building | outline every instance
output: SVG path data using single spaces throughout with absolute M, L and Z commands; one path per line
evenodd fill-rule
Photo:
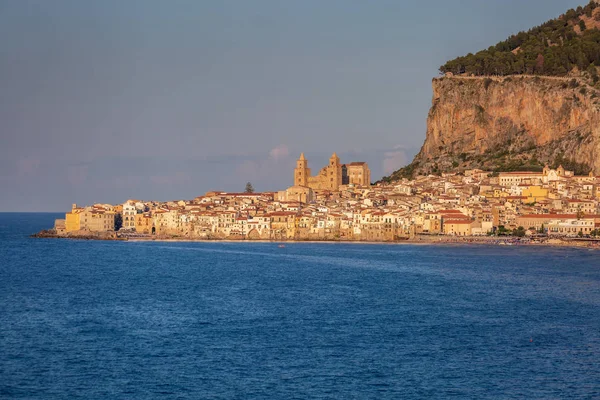
M 135 228 L 136 233 L 145 234 L 153 234 L 156 232 L 153 228 L 153 217 L 148 213 L 143 214 L 137 214 L 132 218 L 134 218 Z
M 526 171 L 524 172 L 503 172 L 499 174 L 499 184 L 502 186 L 509 186 L 525 184 L 530 185 L 539 185 L 546 184 L 550 182 L 560 181 L 574 176 L 574 171 L 566 171 L 561 165 L 555 170 L 549 168 L 547 164 L 541 172 Z
M 524 201 L 527 203 L 534 203 L 548 199 L 548 193 L 549 193 L 548 189 L 542 187 L 538 185 L 530 186 L 522 190 L 522 197 L 525 197 Z
M 504 172 L 499 174 L 499 182 L 500 186 L 507 187 L 516 186 L 524 184 L 529 185 L 541 185 L 544 181 L 544 174 L 536 172 Z
M 313 190 L 309 187 L 305 186 L 293 186 L 283 191 L 278 192 L 278 200 L 284 202 L 291 202 L 310 203 L 314 201 L 314 194 Z
M 67 233 L 66 228 L 66 224 L 65 219 L 57 219 L 55 220 L 54 229 L 57 235 L 63 235 Z
M 84 209 L 77 207 L 77 204 L 72 204 L 72 210 L 65 215 L 65 230 L 67 233 L 70 232 L 77 231 L 81 229 L 80 220 L 80 214 Z
M 343 184 L 347 184 L 364 187 L 369 187 L 371 182 L 370 171 L 368 166 L 366 162 L 352 162 L 352 163 L 344 165 L 342 169 L 343 173 L 342 176 L 342 180 Z
M 461 236 L 470 236 L 472 232 L 472 225 L 474 225 L 473 221 L 466 219 L 449 219 L 444 221 L 443 227 L 443 231 L 445 235 Z
M 126 201 L 122 206 L 122 225 L 121 229 L 128 230 L 135 230 L 136 228 L 135 217 L 137 213 L 135 203 L 131 201 Z
M 353 184 L 357 186 L 370 186 L 370 171 L 366 162 L 354 162 L 346 165 L 342 165 L 339 158 L 336 153 L 333 153 L 329 160 L 328 165 L 322 168 L 317 175 L 312 176 L 308 163 L 303 152 L 297 162 L 294 172 L 294 186 L 303 186 L 308 187 L 315 191 L 320 190 L 325 190 L 337 192 L 342 184 Z
M 340 186 L 342 185 L 342 166 L 340 163 L 339 157 L 334 152 L 330 158 L 328 165 L 320 170 L 317 176 L 311 176 L 311 171 L 305 158 L 303 152 L 297 162 L 297 166 L 294 172 L 294 186 L 307 186 L 314 190 L 323 190 L 338 191 Z
M 548 224 L 548 236 L 565 236 L 574 237 L 580 235 L 589 235 L 595 228 L 595 223 L 593 218 L 588 218 L 584 219 L 573 219 L 551 220 Z
M 86 230 L 92 232 L 101 232 L 114 231 L 115 219 L 115 212 L 91 208 L 87 208 L 80 212 L 79 215 L 80 230 Z
M 577 220 L 578 216 L 574 214 L 527 214 L 517 217 L 516 223 L 518 226 L 522 226 L 526 229 L 534 228 L 539 231 L 548 229 L 550 222 L 561 221 L 566 221 Z M 592 214 L 588 215 L 584 215 L 582 214 L 580 219 L 590 219 L 596 222 L 596 221 L 600 220 L 600 216 Z

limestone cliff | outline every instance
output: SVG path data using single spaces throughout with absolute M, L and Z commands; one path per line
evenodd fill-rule
M 536 169 L 547 163 L 552 165 L 560 163 L 581 173 L 593 172 L 600 175 L 600 99 L 595 89 L 580 79 L 550 77 L 513 76 L 502 78 L 462 77 L 446 77 L 433 79 L 433 101 L 428 117 L 425 142 L 412 164 L 394 173 L 391 178 L 472 168 L 479 168 L 498 171 Z

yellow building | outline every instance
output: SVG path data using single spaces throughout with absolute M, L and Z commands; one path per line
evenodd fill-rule
M 499 188 L 495 188 L 494 191 L 493 197 L 496 198 L 504 197 L 504 198 L 509 196 L 510 194 L 507 192 L 503 191 L 503 189 Z
M 153 229 L 153 219 L 151 215 L 147 214 L 137 214 L 134 216 L 135 228 L 136 233 L 145 234 L 149 234 L 154 233 L 152 227 Z
M 463 219 L 458 219 L 454 220 L 450 220 L 444 221 L 443 228 L 445 235 L 464 236 L 470 236 L 472 232 L 471 227 L 472 229 L 472 221 Z
M 80 212 L 84 210 L 82 208 L 78 208 L 76 204 L 73 204 L 71 211 L 65 214 L 65 229 L 67 233 L 69 232 L 76 231 L 80 230 Z
M 522 196 L 527 198 L 523 201 L 526 203 L 533 203 L 544 200 L 548 199 L 548 193 L 549 193 L 548 189 L 543 188 L 540 186 L 536 185 L 534 186 L 530 186 L 523 190 Z
M 76 204 L 73 204 L 71 211 L 65 214 L 65 230 L 67 233 L 75 231 L 85 230 L 93 232 L 112 231 L 114 230 L 115 217 L 115 212 L 102 209 L 89 207 L 83 208 L 78 208 Z
M 114 231 L 115 219 L 115 213 L 112 211 L 108 211 L 93 209 L 87 209 L 79 213 L 80 230 L 86 230 L 92 232 L 99 232 Z

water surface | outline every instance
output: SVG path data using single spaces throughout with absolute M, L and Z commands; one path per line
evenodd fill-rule
M 269 243 L 217 243 L 107 242 L 26 238 L 28 234 L 52 225 L 55 214 L 0 214 L 0 398 L 61 398 L 357 398 L 600 398 L 600 251 L 523 247 L 378 245 L 344 244 L 287 244 L 284 249 Z

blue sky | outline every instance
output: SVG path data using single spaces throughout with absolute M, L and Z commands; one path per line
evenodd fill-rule
M 189 199 L 211 190 L 241 191 L 248 180 L 260 191 L 283 189 L 292 184 L 294 161 L 303 151 L 315 173 L 335 150 L 344 162 L 368 161 L 374 180 L 408 163 L 424 141 L 426 118 L 431 99 L 431 80 L 446 60 L 485 48 L 519 31 L 539 24 L 585 2 L 566 0 L 501 0 L 425 1 L 375 0 L 284 1 L 120 0 L 87 1 L 75 0 L 0 0 L 0 211 L 64 211 L 73 203 L 122 202 L 129 198 L 162 200 Z

